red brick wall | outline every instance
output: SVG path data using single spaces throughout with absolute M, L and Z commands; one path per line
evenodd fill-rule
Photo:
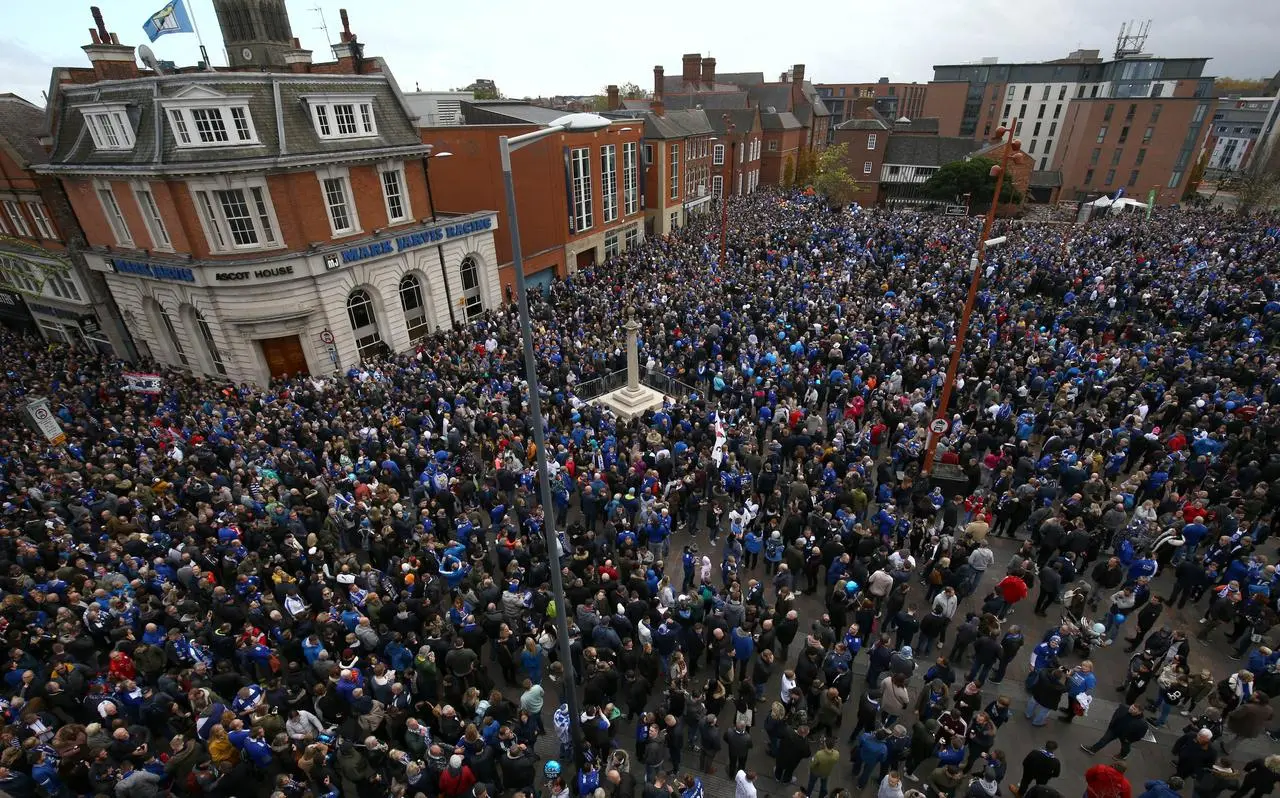
M 927 84 L 923 104 L 922 117 L 927 118 L 937 118 L 939 124 L 938 135 L 951 137 L 960 135 L 960 129 L 968 87 L 967 82 L 931 82 Z M 981 126 L 977 131 L 981 133 Z

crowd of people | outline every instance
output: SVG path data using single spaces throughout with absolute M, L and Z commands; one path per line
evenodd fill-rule
M 1008 730 L 1074 722 L 1111 686 L 1125 695 L 1090 754 L 1112 753 L 1085 773 L 1089 798 L 1130 798 L 1124 759 L 1152 725 L 1185 724 L 1167 774 L 1145 783 L 1147 798 L 1267 795 L 1280 777 L 1280 756 L 1240 760 L 1240 741 L 1267 735 L 1280 655 L 1265 646 L 1280 594 L 1267 543 L 1280 494 L 1278 222 L 1205 211 L 1164 211 L 1077 227 L 1013 222 L 988 260 L 932 477 L 921 470 L 964 297 L 977 222 L 863 208 L 833 209 L 810 197 L 762 194 L 732 202 L 728 263 L 718 264 L 717 229 L 703 220 L 574 275 L 531 300 L 544 403 L 552 507 L 542 506 L 514 307 L 496 308 L 407 352 L 328 377 L 299 376 L 256 389 L 165 370 L 159 395 L 127 391 L 119 362 L 4 333 L 0 446 L 0 631 L 6 639 L 0 789 L 11 796 L 426 796 L 430 798 L 702 798 L 704 777 L 723 765 L 740 798 L 770 793 L 840 798 L 874 787 L 878 797 L 1061 798 L 1057 735 L 1042 731 L 1020 763 L 1004 753 Z M 630 307 L 641 325 L 641 361 L 673 394 L 664 408 L 624 423 L 586 400 L 593 381 L 625 363 L 618 327 Z M 47 396 L 68 437 L 54 446 L 20 418 L 26 400 Z M 1199 644 L 1228 645 L 1244 667 L 1224 678 L 1190 662 Z M 1127 644 L 1129 667 L 1100 684 L 1091 659 L 1111 644 Z M 1192 629 L 1167 622 L 1188 601 L 1205 612 Z M 561 660 L 555 620 L 569 620 L 571 662 Z M 990 545 L 1000 535 L 1020 540 L 1007 563 Z M 549 588 L 552 567 L 563 571 L 562 601 Z

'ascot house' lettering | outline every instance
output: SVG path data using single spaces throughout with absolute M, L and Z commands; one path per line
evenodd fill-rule
M 382 241 L 343 250 L 341 256 L 343 263 L 352 263 L 379 256 L 439 243 L 439 242 L 491 229 L 492 225 L 492 217 L 486 217 L 458 224 L 440 226 L 401 236 L 392 240 Z
M 294 268 L 291 264 L 286 266 L 274 267 L 250 271 L 220 272 L 214 274 L 215 281 L 223 282 L 248 280 L 251 276 L 257 279 L 271 278 L 290 275 L 294 274 Z
M 159 280 L 187 282 L 193 283 L 197 280 L 191 268 L 168 266 L 127 260 L 113 259 L 109 262 L 117 273 L 137 275 Z

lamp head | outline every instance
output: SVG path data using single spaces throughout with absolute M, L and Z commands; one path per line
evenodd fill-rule
M 609 127 L 611 120 L 597 114 L 581 112 L 566 115 L 553 120 L 550 124 L 555 127 L 562 127 L 565 131 L 580 132 L 591 132 Z
M 449 151 L 443 151 L 439 152 L 432 152 L 429 157 L 436 158 L 445 158 L 449 157 L 453 155 L 453 153 Z

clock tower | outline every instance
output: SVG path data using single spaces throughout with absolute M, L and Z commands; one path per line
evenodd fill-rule
M 213 0 L 229 63 L 232 68 L 274 70 L 286 68 L 285 54 L 294 49 L 290 23 L 284 0 Z

